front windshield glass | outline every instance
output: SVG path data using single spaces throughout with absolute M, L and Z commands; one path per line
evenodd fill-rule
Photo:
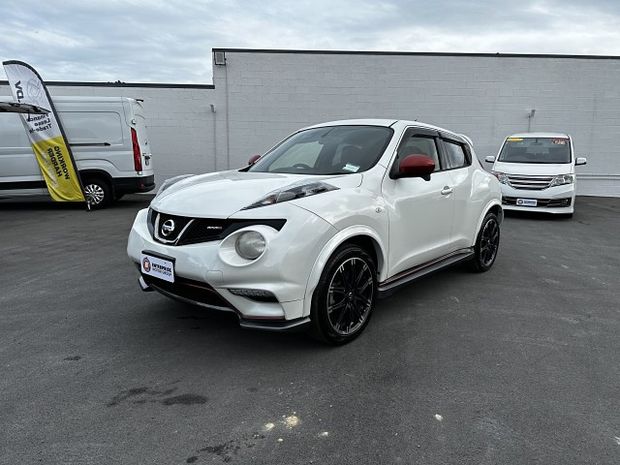
M 251 166 L 248 171 L 261 172 L 304 174 L 318 175 L 337 174 L 347 174 L 366 171 L 375 165 L 383 153 L 393 134 L 393 130 L 387 127 L 371 126 L 332 126 L 305 130 L 293 135 L 281 143 Z
M 571 162 L 569 138 L 524 138 L 510 137 L 506 141 L 499 156 L 498 160 L 502 162 L 513 163 L 565 164 Z

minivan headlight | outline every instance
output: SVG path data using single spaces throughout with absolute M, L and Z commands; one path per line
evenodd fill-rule
M 555 176 L 550 184 L 550 187 L 557 186 L 574 183 L 574 175 L 570 174 L 562 174 L 564 175 L 559 175 Z
M 500 183 L 505 184 L 509 184 L 508 176 L 504 173 L 502 172 L 492 171 L 492 174 L 496 176 Z
M 235 249 L 238 255 L 247 260 L 254 260 L 261 256 L 265 250 L 266 246 L 266 240 L 263 235 L 256 231 L 247 231 L 240 234 L 237 238 L 235 244 Z

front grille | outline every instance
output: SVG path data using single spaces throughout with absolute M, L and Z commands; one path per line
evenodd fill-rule
M 264 225 L 272 227 L 277 230 L 281 230 L 287 220 L 282 219 L 254 220 L 237 220 L 229 219 L 225 220 L 217 219 L 195 219 L 180 239 L 177 245 L 184 245 L 223 239 L 224 238 L 235 231 L 248 226 L 259 225 Z
M 553 179 L 553 176 L 540 176 L 518 175 L 507 175 L 509 182 L 512 187 L 516 189 L 531 190 L 542 190 L 548 188 L 550 184 Z
M 192 220 L 191 218 L 161 213 L 157 215 L 155 225 L 156 239 L 164 243 L 175 243 Z
M 249 226 L 258 225 L 266 225 L 280 231 L 286 222 L 286 219 L 263 219 L 265 220 L 196 218 L 164 214 L 151 209 L 150 208 L 147 219 L 150 233 L 156 241 L 170 245 L 186 245 L 212 241 L 221 240 L 236 230 Z M 168 220 L 174 221 L 174 230 L 166 236 L 163 231 L 164 223 Z
M 568 207 L 572 204 L 572 198 L 568 197 L 569 198 L 551 199 L 537 199 L 537 207 L 555 208 Z M 502 203 L 506 205 L 517 205 L 517 197 L 508 197 L 504 196 L 502 199 Z
M 172 283 L 146 275 L 142 274 L 144 281 L 150 286 L 167 294 L 200 303 L 209 306 L 225 309 L 235 310 L 233 306 L 218 293 L 213 287 L 206 283 L 192 280 L 180 277 L 175 277 L 175 282 Z

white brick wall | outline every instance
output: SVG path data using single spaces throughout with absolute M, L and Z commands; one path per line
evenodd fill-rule
M 214 66 L 214 88 L 184 88 L 48 86 L 52 95 L 83 95 L 126 96 L 144 99 L 158 182 L 173 175 L 190 172 L 196 173 L 243 166 L 252 154 L 261 153 L 294 130 L 312 124 L 335 119 L 376 117 L 416 119 L 465 133 L 473 139 L 479 156 L 495 155 L 505 135 L 528 130 L 528 111 L 536 109 L 531 130 L 569 132 L 574 138 L 577 154 L 588 156 L 588 165 L 577 169 L 583 176 L 578 184 L 580 194 L 620 196 L 620 59 L 597 59 L 472 56 L 448 56 L 357 54 L 284 53 L 228 50 L 226 54 L 227 66 Z M 7 85 L 0 85 L 0 95 L 10 95 Z

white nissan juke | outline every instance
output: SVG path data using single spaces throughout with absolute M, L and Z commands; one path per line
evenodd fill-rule
M 241 170 L 175 177 L 164 183 L 148 209 L 139 210 L 128 239 L 128 253 L 139 269 L 142 290 L 155 290 L 167 296 L 204 307 L 235 312 L 242 327 L 283 331 L 307 326 L 316 337 L 328 343 L 339 344 L 352 340 L 362 332 L 371 317 L 377 296 L 435 270 L 467 259 L 476 271 L 486 271 L 493 265 L 498 250 L 502 217 L 501 192 L 497 178 L 482 169 L 469 139 L 465 136 L 419 122 L 375 119 L 330 122 L 299 130 Z

